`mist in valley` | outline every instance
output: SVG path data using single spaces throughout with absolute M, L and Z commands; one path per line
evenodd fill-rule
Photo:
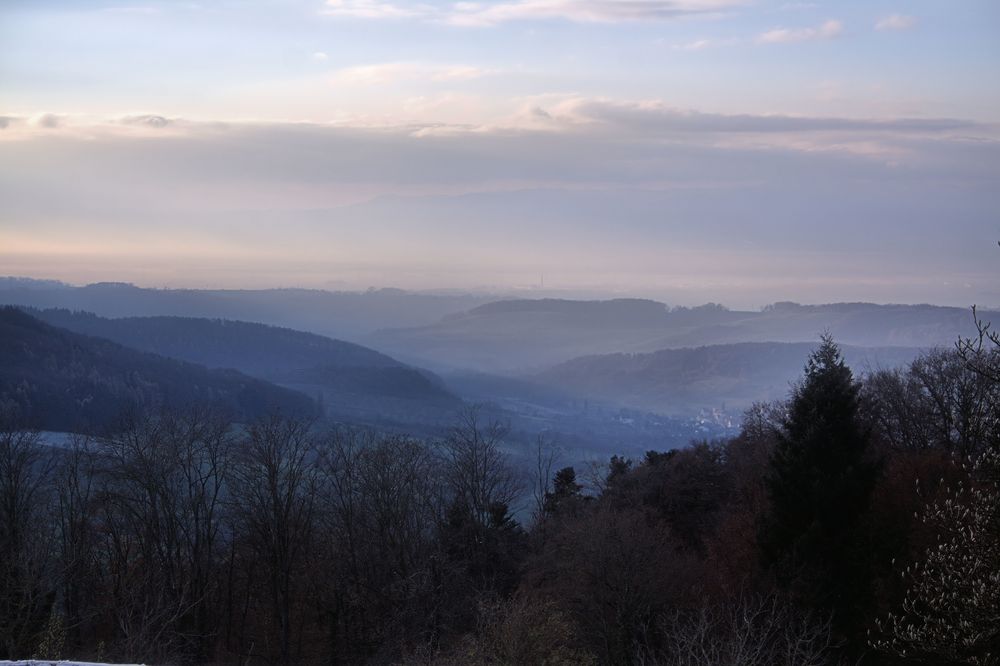
M 0 666 L 149 664 L 159 666 L 988 666 L 1000 661 L 1000 98 L 1000 19 L 995 2 L 711 0 L 199 0 L 7 0 L 0 12 Z

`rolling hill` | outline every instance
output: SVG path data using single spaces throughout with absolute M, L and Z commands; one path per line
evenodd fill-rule
M 216 405 L 226 410 L 235 420 L 247 420 L 274 410 L 305 416 L 316 414 L 315 403 L 307 396 L 231 370 L 211 370 L 202 366 L 128 348 L 111 341 L 76 333 L 49 325 L 16 308 L 3 306 L 0 310 L 0 404 L 13 411 L 29 426 L 54 431 L 94 431 L 108 426 L 127 408 L 181 407 L 195 403 Z
M 104 317 L 171 316 L 226 319 L 269 324 L 333 337 L 359 340 L 375 329 L 431 324 L 443 316 L 488 302 L 491 298 L 466 294 L 424 294 L 395 289 L 373 289 L 363 292 L 331 291 L 316 289 L 152 289 L 119 282 L 96 283 L 78 287 L 53 281 L 16 278 L 0 278 L 0 302 L 40 309 L 60 308 L 91 312 Z
M 881 305 L 866 303 L 846 303 L 822 305 L 775 304 L 758 311 L 737 311 L 711 304 L 695 308 L 671 308 L 655 301 L 628 299 L 605 301 L 566 301 L 553 299 L 504 301 L 483 305 L 459 314 L 447 316 L 433 325 L 380 331 L 371 339 L 388 353 L 436 369 L 466 368 L 487 372 L 533 374 L 545 368 L 581 356 L 614 353 L 646 353 L 660 350 L 750 342 L 814 343 L 822 332 L 830 332 L 838 343 L 861 347 L 927 347 L 952 345 L 959 336 L 974 332 L 972 315 L 968 309 L 925 305 Z M 998 313 L 982 312 L 984 318 L 1000 320 Z
M 99 336 L 136 349 L 216 368 L 228 368 L 304 392 L 320 401 L 326 414 L 335 419 L 370 422 L 432 421 L 447 417 L 462 404 L 434 374 L 402 363 L 386 355 L 359 345 L 314 334 L 260 324 L 228 320 L 165 316 L 153 317 L 103 318 L 90 313 L 52 309 L 30 312 L 50 324 L 88 335 Z
M 580 396 L 670 415 L 694 414 L 704 409 L 725 407 L 730 412 L 740 412 L 755 401 L 787 398 L 791 384 L 802 377 L 803 365 L 816 343 L 772 343 L 745 343 L 662 350 L 651 353 L 597 355 L 577 358 L 557 365 L 535 376 L 535 380 L 547 386 Z M 920 352 L 918 348 L 900 347 L 867 348 L 843 346 L 846 363 L 858 374 L 873 368 L 898 366 L 909 362 Z

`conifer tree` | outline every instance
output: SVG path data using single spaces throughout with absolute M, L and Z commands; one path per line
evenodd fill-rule
M 565 511 L 571 513 L 582 498 L 581 493 L 582 485 L 577 483 L 575 469 L 571 466 L 559 470 L 553 477 L 553 490 L 544 494 L 544 510 L 547 515 L 555 515 Z
M 802 383 L 794 391 L 779 439 L 771 458 L 767 485 L 771 507 L 761 531 L 761 547 L 765 565 L 770 566 L 780 581 L 787 585 L 802 604 L 833 614 L 835 624 L 847 631 L 852 618 L 859 618 L 868 590 L 859 522 L 868 507 L 879 466 L 869 458 L 869 434 L 859 418 L 859 388 L 830 335 L 824 335 L 820 346 L 809 358 Z

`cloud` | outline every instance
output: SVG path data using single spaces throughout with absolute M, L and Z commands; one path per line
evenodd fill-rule
M 971 266 L 995 285 L 995 238 L 1000 148 L 996 128 L 958 120 L 856 119 L 711 114 L 673 109 L 663 102 L 578 99 L 535 101 L 525 111 L 549 125 L 532 128 L 437 126 L 367 127 L 310 123 L 210 123 L 171 118 L 171 131 L 157 131 L 155 140 L 114 120 L 94 127 L 71 115 L 57 133 L 13 126 L 4 133 L 24 132 L 24 140 L 7 141 L 0 153 L 0 198 L 4 203 L 5 234 L 19 233 L 39 246 L 55 238 L 68 250 L 50 264 L 117 278 L 182 275 L 193 284 L 227 274 L 227 280 L 280 280 L 280 270 L 327 273 L 363 263 L 384 284 L 403 280 L 407 270 L 440 276 L 446 266 L 451 284 L 486 284 L 486 273 L 501 275 L 531 258 L 550 275 L 576 273 L 594 282 L 628 274 L 629 287 L 644 284 L 685 255 L 693 266 L 680 277 L 695 283 L 735 270 L 734 283 L 754 274 L 774 277 L 773 289 L 795 289 L 825 256 L 835 276 L 923 274 L 948 279 Z M 179 238 L 220 247 L 216 258 L 175 246 Z M 105 240 L 129 244 L 120 254 L 88 252 Z M 727 251 L 756 253 L 756 263 L 735 265 Z M 173 241 L 158 257 L 134 256 L 133 247 L 158 248 Z M 791 257 L 802 264 L 786 276 L 776 268 Z M 35 259 L 24 252 L 16 257 L 26 266 Z M 257 253 L 263 260 L 241 259 L 239 253 Z M 850 297 L 865 296 L 863 284 Z
M 892 14 L 878 20 L 875 25 L 875 29 L 881 31 L 900 31 L 907 30 L 915 26 L 917 22 L 916 18 L 912 16 L 899 14 Z
M 224 130 L 219 124 L 172 119 L 174 130 L 151 142 L 115 122 L 104 126 L 70 125 L 41 143 L 42 133 L 26 130 L 25 139 L 0 150 L 0 170 L 13 175 L 18 164 L 52 166 L 50 180 L 39 179 L 39 185 L 57 183 L 67 196 L 87 196 L 82 212 L 106 199 L 109 205 L 127 207 L 130 200 L 139 208 L 152 200 L 162 207 L 185 206 L 215 210 L 222 201 L 237 208 L 269 191 L 289 193 L 281 205 L 310 208 L 336 190 L 390 193 L 402 187 L 454 192 L 475 191 L 505 183 L 528 187 L 549 184 L 634 188 L 649 183 L 739 182 L 780 176 L 799 180 L 810 177 L 889 184 L 900 176 L 882 157 L 903 158 L 910 174 L 987 183 L 1000 163 L 1000 142 L 995 129 L 960 120 L 897 119 L 875 120 L 713 114 L 672 109 L 660 103 L 575 99 L 544 107 L 535 104 L 525 109 L 537 122 L 531 129 L 430 124 L 380 128 L 306 123 L 227 123 Z M 19 191 L 18 179 L 0 188 L 10 193 Z M 31 197 L 29 187 L 18 198 Z
M 321 14 L 328 16 L 344 18 L 377 19 L 399 19 L 415 17 L 425 17 L 434 10 L 426 5 L 417 5 L 410 7 L 406 7 L 378 0 L 327 0 Z
M 648 180 L 718 178 L 733 171 L 738 160 L 742 178 L 753 178 L 758 165 L 777 161 L 792 164 L 791 154 L 836 155 L 883 165 L 931 164 L 950 150 L 964 157 L 947 160 L 949 166 L 937 168 L 939 175 L 952 171 L 980 180 L 1000 166 L 1000 128 L 959 119 L 909 118 L 874 119 L 710 113 L 674 108 L 664 102 L 542 96 L 525 100 L 521 114 L 496 125 L 425 122 L 394 126 L 386 125 L 244 122 L 225 123 L 169 119 L 170 131 L 156 129 L 156 148 L 143 140 L 150 157 L 132 157 L 145 165 L 155 158 L 168 170 L 176 166 L 174 178 L 187 179 L 208 198 L 222 197 L 218 182 L 256 188 L 252 183 L 277 179 L 284 183 L 344 185 L 344 196 L 358 196 L 360 183 L 378 189 L 393 183 L 435 183 L 461 189 L 469 183 L 524 182 L 617 182 L 629 187 Z M 140 135 L 126 125 L 150 126 L 146 119 L 100 125 L 65 124 L 58 134 L 70 145 L 86 145 L 106 155 L 94 159 L 118 165 L 108 168 L 126 180 L 135 166 L 120 162 Z M 426 108 L 428 118 L 466 100 L 413 98 L 404 103 Z M 3 132 L 9 139 L 32 139 L 43 135 L 37 128 L 13 126 Z M 336 188 L 317 192 L 320 201 L 335 194 Z M 686 165 L 683 156 L 696 154 L 698 159 Z M 72 181 L 86 191 L 83 175 Z M 81 164 L 78 173 L 97 176 Z M 855 161 L 847 171 L 861 174 Z M 881 171 L 870 178 L 894 177 Z M 281 173 L 272 172 L 274 164 L 282 164 Z M 972 160 L 974 154 L 995 156 Z M 181 195 L 173 201 L 189 201 Z
M 358 85 L 381 85 L 403 81 L 426 81 L 440 83 L 467 81 L 485 76 L 494 71 L 467 65 L 456 65 L 410 62 L 394 62 L 355 66 L 336 70 L 332 76 L 332 81 L 337 84 Z
M 670 47 L 674 50 L 683 51 L 697 51 L 707 49 L 715 43 L 707 39 L 700 39 L 691 42 L 679 44 L 675 44 Z
M 415 18 L 461 26 L 488 26 L 517 21 L 566 20 L 576 22 L 603 23 L 670 20 L 690 16 L 717 14 L 747 4 L 747 0 L 516 0 L 512 2 L 489 2 L 463 1 L 444 6 L 436 6 L 425 4 L 397 4 L 380 0 L 327 0 L 321 14 L 334 17 L 376 19 L 400 19 Z
M 718 13 L 745 4 L 738 0 L 522 0 L 515 2 L 484 3 L 476 2 L 465 2 L 454 5 L 453 10 L 446 18 L 447 22 L 456 25 L 483 26 L 515 21 L 560 19 L 578 22 L 609 23 L 613 22 L 669 20 L 688 16 Z
M 160 8 L 153 6 L 133 5 L 135 6 L 110 6 L 101 8 L 100 11 L 107 13 L 118 14 L 131 15 L 154 16 L 160 14 Z
M 460 65 L 455 65 L 438 68 L 432 68 L 430 78 L 433 81 L 458 81 L 469 80 L 479 78 L 489 73 L 491 71 L 475 67 Z
M 809 41 L 827 40 L 839 37 L 843 31 L 843 25 L 841 21 L 832 19 L 826 21 L 818 27 L 794 28 L 776 28 L 760 34 L 757 38 L 757 43 L 789 43 Z
M 124 116 L 117 121 L 123 125 L 142 126 L 156 128 L 162 128 L 167 126 L 171 121 L 163 116 L 151 114 Z
M 708 135 L 750 134 L 754 135 L 839 134 L 857 137 L 887 136 L 960 137 L 964 140 L 1000 143 L 1000 125 L 949 117 L 906 117 L 872 118 L 770 114 L 723 114 L 673 106 L 662 100 L 634 100 L 590 97 L 552 93 L 511 100 L 521 108 L 505 119 L 486 124 L 434 120 L 394 124 L 383 119 L 374 124 L 361 119 L 334 123 L 244 121 L 236 122 L 194 120 L 151 114 L 125 115 L 97 123 L 85 116 L 61 116 L 39 112 L 28 120 L 15 116 L 0 116 L 0 126 L 27 135 L 37 135 L 37 128 L 61 127 L 67 133 L 82 136 L 134 136 L 134 132 L 116 128 L 130 127 L 171 128 L 170 138 L 199 137 L 207 140 L 233 133 L 288 132 L 294 137 L 301 127 L 315 133 L 348 134 L 355 132 L 403 132 L 410 136 L 455 135 L 499 136 L 548 133 L 620 137 L 638 135 L 651 139 L 680 139 Z M 334 81 L 363 85 L 373 85 L 413 80 L 441 82 L 462 81 L 489 75 L 496 71 L 463 65 L 401 62 L 358 66 L 334 71 Z M 478 97 L 450 92 L 444 95 L 407 97 L 401 104 L 437 112 L 458 103 L 476 104 Z
M 312 54 L 313 59 L 320 62 L 324 62 L 328 60 L 328 54 L 324 52 L 318 51 Z
M 41 113 L 32 117 L 31 122 L 32 126 L 48 129 L 55 129 L 60 127 L 62 123 L 62 118 L 56 114 L 48 113 Z
M 549 117 L 560 119 L 568 126 L 604 125 L 655 136 L 660 133 L 724 133 L 784 134 L 810 132 L 868 134 L 943 134 L 951 132 L 990 132 L 990 128 L 966 120 L 943 118 L 856 119 L 851 118 L 709 113 L 671 107 L 660 101 L 635 102 L 582 98 L 570 98 L 556 103 L 545 110 Z

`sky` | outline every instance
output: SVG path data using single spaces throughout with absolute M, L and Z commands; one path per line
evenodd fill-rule
M 1000 306 L 1000 4 L 993 0 L 840 0 L 832 3 L 743 0 L 514 0 L 442 2 L 415 0 L 282 0 L 206 1 L 5 0 L 0 5 L 0 273 L 82 283 L 111 280 L 160 287 L 275 287 L 456 289 L 641 295 L 686 305 L 712 301 L 745 308 L 782 300 L 908 302 Z

